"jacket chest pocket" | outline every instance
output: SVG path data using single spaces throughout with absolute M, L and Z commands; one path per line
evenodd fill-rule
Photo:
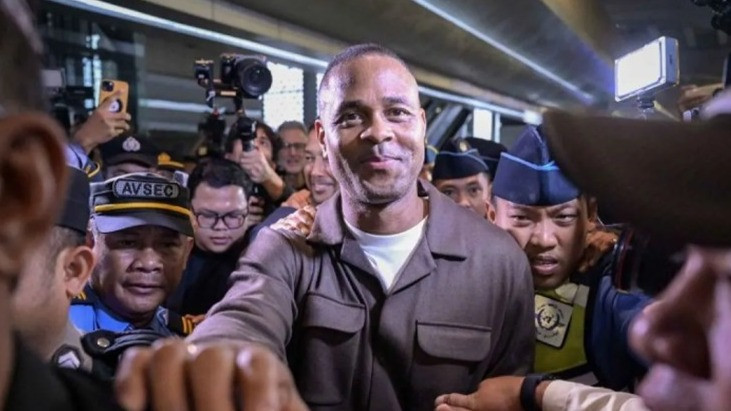
M 290 360 L 298 387 L 303 398 L 310 405 L 336 405 L 344 401 L 351 389 L 360 347 L 361 331 L 364 327 L 366 312 L 365 306 L 340 302 L 318 294 L 308 294 L 306 298 L 300 321 L 300 328 L 291 343 Z
M 453 392 L 467 393 L 475 389 L 485 373 L 485 369 L 491 348 L 491 328 L 483 326 L 440 322 L 417 321 L 416 328 L 416 346 L 414 352 L 414 362 L 411 372 L 412 388 L 422 391 L 416 395 L 428 395 L 434 398 L 438 395 Z

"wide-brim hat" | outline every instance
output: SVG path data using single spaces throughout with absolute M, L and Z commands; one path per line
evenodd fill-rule
M 597 197 L 600 203 L 618 216 L 651 233 L 673 240 L 705 245 L 731 246 L 731 115 L 724 114 L 705 121 L 687 123 L 576 115 L 557 111 L 544 113 L 542 129 L 550 149 L 561 170 L 584 191 Z

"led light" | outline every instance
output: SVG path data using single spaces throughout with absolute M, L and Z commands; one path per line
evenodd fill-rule
M 674 38 L 662 37 L 620 58 L 615 61 L 615 100 L 620 101 L 635 96 L 659 91 L 659 90 L 676 84 L 678 80 L 677 52 L 679 43 Z

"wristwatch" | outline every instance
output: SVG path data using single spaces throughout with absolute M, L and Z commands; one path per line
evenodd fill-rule
M 555 379 L 551 374 L 528 374 L 524 379 L 521 385 L 520 392 L 520 401 L 522 408 L 526 411 L 537 411 L 541 410 L 541 405 L 536 403 L 535 393 L 538 385 L 541 382 Z

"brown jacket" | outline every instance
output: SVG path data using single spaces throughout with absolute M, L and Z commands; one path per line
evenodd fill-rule
M 421 195 L 428 195 L 430 209 L 425 235 L 387 295 L 369 261 L 344 225 L 338 194 L 319 207 L 310 234 L 305 238 L 290 231 L 264 229 L 241 259 L 237 271 L 232 274 L 232 286 L 223 301 L 212 308 L 208 318 L 197 327 L 192 336 L 194 342 L 227 339 L 263 342 L 288 361 L 303 399 L 315 410 L 429 410 L 438 395 L 451 392 L 470 393 L 485 377 L 526 373 L 532 365 L 535 335 L 533 313 L 533 289 L 529 265 L 523 252 L 509 235 L 455 203 L 427 183 L 420 183 Z

